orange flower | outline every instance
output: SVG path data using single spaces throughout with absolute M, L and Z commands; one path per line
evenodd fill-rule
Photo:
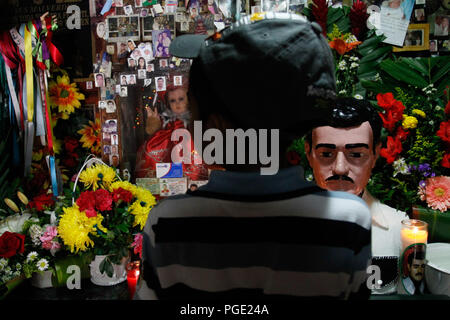
M 101 128 L 100 119 L 96 117 L 95 123 L 89 120 L 89 125 L 85 125 L 85 126 L 77 132 L 83 136 L 79 140 L 83 143 L 82 147 L 85 148 L 90 149 L 91 152 L 95 154 L 101 154 Z
M 347 52 L 351 51 L 352 50 L 360 44 L 362 43 L 361 41 L 347 42 L 341 38 L 337 38 L 329 42 L 329 46 L 337 51 L 339 55 L 343 55 Z
M 63 113 L 70 114 L 74 112 L 76 108 L 80 108 L 81 105 L 80 100 L 84 100 L 85 96 L 81 93 L 79 93 L 75 83 L 70 83 L 70 79 L 67 75 L 57 76 L 57 81 L 50 81 L 49 85 L 50 105 L 54 108 L 58 108 L 58 112 Z
M 427 179 L 425 188 L 419 188 L 419 194 L 422 201 L 426 201 L 429 207 L 435 210 L 439 210 L 442 212 L 448 211 L 446 210 L 450 208 L 450 177 L 444 176 L 440 176 L 436 177 L 430 178 Z

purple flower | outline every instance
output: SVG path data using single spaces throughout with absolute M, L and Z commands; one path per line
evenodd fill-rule
M 430 170 L 430 165 L 427 163 L 423 163 L 425 164 L 420 164 L 418 168 L 419 172 L 424 172 Z
M 433 171 L 431 174 L 431 177 L 435 177 L 436 175 Z
M 430 173 L 429 172 L 425 172 L 424 171 L 423 176 L 426 177 L 430 176 Z
M 421 180 L 419 183 L 419 185 L 421 188 L 425 188 L 426 187 L 426 183 L 425 180 Z

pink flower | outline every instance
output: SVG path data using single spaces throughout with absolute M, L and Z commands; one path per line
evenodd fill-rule
M 142 245 L 143 237 L 141 233 L 135 234 L 134 241 L 131 246 L 134 247 L 134 253 L 137 254 L 139 253 L 140 258 L 142 258 Z
M 46 230 L 42 236 L 40 238 L 41 242 L 45 242 L 53 240 L 53 238 L 57 236 L 57 230 L 56 226 L 48 226 L 46 229 Z
M 450 177 L 444 176 L 439 176 L 426 179 L 426 187 L 419 187 L 419 191 L 418 193 L 422 201 L 426 201 L 429 207 L 435 210 L 439 210 L 442 212 L 448 211 L 446 210 L 450 208 Z
M 42 243 L 42 248 L 44 249 L 51 250 L 55 250 L 60 249 L 61 246 L 60 243 L 52 241 L 46 241 Z

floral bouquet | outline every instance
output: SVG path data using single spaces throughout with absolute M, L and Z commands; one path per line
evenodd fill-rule
M 368 186 L 369 190 L 382 201 L 400 210 L 410 212 L 412 206 L 428 207 L 443 213 L 450 209 L 450 107 L 448 87 L 443 98 L 435 95 L 437 90 L 432 84 L 422 89 L 422 94 L 415 93 L 413 88 L 405 89 L 397 88 L 395 91 L 377 95 L 377 103 L 380 108 L 380 115 L 383 122 L 385 142 L 380 152 L 381 158 L 374 170 Z
M 63 202 L 53 200 L 52 195 L 42 194 L 33 198 L 31 202 L 21 191 L 17 191 L 18 205 L 10 198 L 3 199 L 9 210 L 0 211 L 0 285 L 4 285 L 11 280 L 19 278 L 29 278 L 35 273 L 53 269 L 55 261 L 61 255 L 60 251 L 62 244 L 57 231 L 56 222 L 56 217 L 53 210 L 59 206 Z
M 144 227 L 149 213 L 155 204 L 155 198 L 148 190 L 138 187 L 126 181 L 119 181 L 114 170 L 109 166 L 102 164 L 94 164 L 79 173 L 79 179 L 84 185 L 84 190 L 76 198 L 72 206 L 64 207 L 62 211 L 57 229 L 63 242 L 71 252 L 83 252 L 90 251 L 97 255 L 107 255 L 100 265 L 100 272 L 112 276 L 114 271 L 113 264 L 119 264 L 123 257 L 128 257 L 130 248 L 134 248 L 134 254 L 140 254 L 142 238 L 140 232 Z

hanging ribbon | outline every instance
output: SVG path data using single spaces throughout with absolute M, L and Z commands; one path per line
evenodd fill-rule
M 33 91 L 34 87 L 33 80 L 33 75 L 32 42 L 31 38 L 32 36 L 30 31 L 26 26 L 24 30 L 25 52 L 25 66 L 26 88 L 27 110 L 27 120 L 25 129 L 24 160 L 24 176 L 27 176 L 29 172 L 31 166 L 34 134 L 34 124 L 33 120 L 34 114 L 34 98 Z
M 45 41 L 46 47 L 51 57 L 53 62 L 58 66 L 62 64 L 64 60 L 62 55 L 60 52 L 52 42 L 52 40 L 53 32 L 57 30 L 58 26 L 55 20 L 54 19 L 53 21 L 51 17 L 47 17 L 45 18 L 46 26 L 46 37 Z M 51 28 L 47 28 L 50 24 Z

